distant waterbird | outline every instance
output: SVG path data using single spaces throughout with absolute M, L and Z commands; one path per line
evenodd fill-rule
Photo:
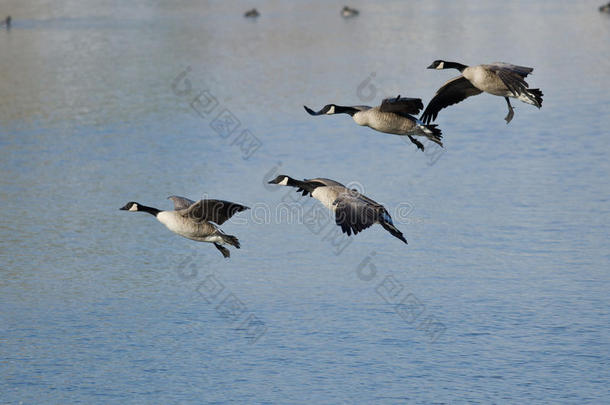
M 252 8 L 254 9 L 249 10 L 244 13 L 244 17 L 249 18 L 255 18 L 260 16 L 260 14 L 256 8 Z
M 341 11 L 341 16 L 345 18 L 350 18 L 359 15 L 359 11 L 357 9 L 351 8 L 347 6 L 344 6 Z
M 471 96 L 477 95 L 483 92 L 494 95 L 504 97 L 508 106 L 508 113 L 505 119 L 508 125 L 515 114 L 509 98 L 516 98 L 525 103 L 541 108 L 543 92 L 539 89 L 530 89 L 524 78 L 533 71 L 533 68 L 514 65 L 508 63 L 498 62 L 473 66 L 467 66 L 459 63 L 436 60 L 427 69 L 456 69 L 461 72 L 460 76 L 455 77 L 446 82 L 436 93 L 424 111 L 421 120 L 427 124 L 435 120 L 440 110 L 450 105 L 458 103 Z
M 422 99 L 416 98 L 399 97 L 393 98 L 387 98 L 382 101 L 381 105 L 374 107 L 362 105 L 350 106 L 342 106 L 330 103 L 317 112 L 304 105 L 305 109 L 311 116 L 341 114 L 349 114 L 358 125 L 365 126 L 380 132 L 398 135 L 408 136 L 411 142 L 415 144 L 419 149 L 424 150 L 424 145 L 413 137 L 424 137 L 441 146 L 442 146 L 442 132 L 434 124 L 426 125 L 414 116 L 418 114 L 423 107 Z
M 181 236 L 195 241 L 212 243 L 222 254 L 226 258 L 230 257 L 230 251 L 221 245 L 230 245 L 240 249 L 240 244 L 236 236 L 226 234 L 217 226 L 222 224 L 235 214 L 250 208 L 239 204 L 221 200 L 201 200 L 196 202 L 187 198 L 176 196 L 169 196 L 174 204 L 174 210 L 164 211 L 135 202 L 129 202 L 120 209 L 132 212 L 146 212 L 154 216 L 171 231 Z
M 320 178 L 297 180 L 285 175 L 280 175 L 267 183 L 298 188 L 296 192 L 301 192 L 304 196 L 309 195 L 319 201 L 335 214 L 335 222 L 348 236 L 357 234 L 363 230 L 377 223 L 394 236 L 407 244 L 407 241 L 403 235 L 394 225 L 391 217 L 384 206 L 365 196 L 354 189 L 349 189 L 339 182 L 325 178 Z

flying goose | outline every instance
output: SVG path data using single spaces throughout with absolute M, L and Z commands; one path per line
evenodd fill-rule
M 610 2 L 608 3 L 603 5 L 599 7 L 599 11 L 603 13 L 610 13 Z
M 395 98 L 388 98 L 383 100 L 380 106 L 375 107 L 365 106 L 342 106 L 331 104 L 324 106 L 321 110 L 316 112 L 305 106 L 304 107 L 309 114 L 314 116 L 321 115 L 329 115 L 342 113 L 349 114 L 358 125 L 367 126 L 377 131 L 385 133 L 400 135 L 406 135 L 419 149 L 424 150 L 423 145 L 412 136 L 423 136 L 436 143 L 441 146 L 442 131 L 435 125 L 425 125 L 411 114 L 417 115 L 423 107 L 421 99 L 417 98 L 408 98 L 399 96 Z
M 459 70 L 462 74 L 446 82 L 437 92 L 429 103 L 420 119 L 427 124 L 435 120 L 440 110 L 446 107 L 459 102 L 471 96 L 484 92 L 494 95 L 504 97 L 508 106 L 508 113 L 505 119 L 507 124 L 512 120 L 514 112 L 508 97 L 516 98 L 523 102 L 541 108 L 543 92 L 539 89 L 529 89 L 524 79 L 534 69 L 500 62 L 473 66 L 467 66 L 459 63 L 436 60 L 427 69 L 449 69 L 453 68 Z
M 240 244 L 237 237 L 225 234 L 218 226 L 222 224 L 235 214 L 250 208 L 239 204 L 221 200 L 201 200 L 196 202 L 186 198 L 177 196 L 169 196 L 174 204 L 174 210 L 163 211 L 156 208 L 146 206 L 136 202 L 129 202 L 119 210 L 138 211 L 146 212 L 153 215 L 171 231 L 186 238 L 200 242 L 211 242 L 222 254 L 226 258 L 230 257 L 230 250 L 220 245 L 227 244 L 240 249 Z
M 304 195 L 309 195 L 319 201 L 328 208 L 335 213 L 336 224 L 340 226 L 343 232 L 350 236 L 352 232 L 356 234 L 376 223 L 380 225 L 394 236 L 406 244 L 407 242 L 402 233 L 394 226 L 391 218 L 385 207 L 353 189 L 348 189 L 342 184 L 333 180 L 322 178 L 307 179 L 300 181 L 285 175 L 280 175 L 267 183 L 294 187 Z

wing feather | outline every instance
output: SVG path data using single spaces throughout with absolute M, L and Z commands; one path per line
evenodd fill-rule
M 485 65 L 488 69 L 493 70 L 499 69 L 500 70 L 505 70 L 510 71 L 519 75 L 524 78 L 529 74 L 533 72 L 533 68 L 521 66 L 503 62 L 495 62 L 489 65 Z
M 461 102 L 468 97 L 480 94 L 482 91 L 475 87 L 464 77 L 460 75 L 449 80 L 442 87 L 441 86 L 427 106 L 421 117 L 421 121 L 428 124 L 436 119 L 440 110 L 454 104 Z
M 395 113 L 402 116 L 412 114 L 417 115 L 423 108 L 423 104 L 420 98 L 408 98 L 399 96 L 395 98 L 387 98 L 383 100 L 380 106 L 380 111 L 382 112 Z
M 499 70 L 495 73 L 502 81 L 511 92 L 515 95 L 525 94 L 527 91 L 528 85 L 521 76 L 517 74 L 510 71 L 504 70 Z
M 229 219 L 236 213 L 249 209 L 250 208 L 236 203 L 220 200 L 211 200 L 201 200 L 193 204 L 186 209 L 180 211 L 180 214 L 191 219 L 198 221 L 210 221 L 220 225 Z
M 378 222 L 379 213 L 382 206 L 367 198 L 362 198 L 363 196 L 356 192 L 352 191 L 340 195 L 333 204 L 336 206 L 335 215 L 336 224 L 340 226 L 343 232 L 350 236 L 353 231 L 354 235 Z
M 184 197 L 172 195 L 167 198 L 172 200 L 174 204 L 174 210 L 180 210 L 188 208 L 190 206 L 196 202 L 194 201 Z

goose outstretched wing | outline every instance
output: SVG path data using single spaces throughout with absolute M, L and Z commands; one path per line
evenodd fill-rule
M 486 66 L 488 69 L 496 74 L 513 94 L 518 95 L 525 94 L 527 91 L 528 85 L 524 78 L 534 69 L 505 63 L 494 63 Z
M 184 197 L 172 195 L 167 198 L 172 200 L 174 204 L 174 210 L 180 210 L 188 208 L 190 206 L 196 202 L 194 201 Z
M 335 221 L 347 235 L 356 234 L 378 222 L 379 212 L 385 209 L 381 205 L 369 199 L 362 198 L 363 196 L 353 190 L 342 194 L 332 204 L 336 206 L 335 213 Z
M 521 66 L 503 62 L 495 62 L 484 66 L 492 70 L 503 70 L 512 72 L 517 74 L 524 78 L 529 74 L 533 72 L 533 68 Z
M 406 116 L 411 114 L 416 115 L 423 109 L 423 104 L 420 98 L 408 98 L 399 96 L 395 98 L 387 98 L 383 100 L 380 106 L 380 111 L 383 112 L 394 113 L 402 116 Z
M 249 209 L 250 208 L 236 203 L 220 200 L 201 200 L 191 205 L 186 209 L 180 211 L 180 214 L 198 222 L 205 221 L 209 221 L 221 225 L 236 213 Z
M 480 94 L 482 91 L 475 87 L 464 77 L 460 75 L 449 80 L 438 90 L 430 102 L 429 102 L 420 119 L 426 124 L 428 124 L 436 119 L 440 110 L 448 106 L 461 102 L 468 97 Z

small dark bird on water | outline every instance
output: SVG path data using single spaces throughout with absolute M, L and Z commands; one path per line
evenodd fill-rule
M 351 8 L 345 5 L 341 11 L 341 16 L 345 18 L 350 18 L 359 15 L 359 11 L 356 9 Z
M 255 18 L 261 15 L 260 14 L 257 10 L 258 9 L 254 8 L 250 10 L 249 9 L 246 13 L 245 11 L 244 17 L 249 18 Z

